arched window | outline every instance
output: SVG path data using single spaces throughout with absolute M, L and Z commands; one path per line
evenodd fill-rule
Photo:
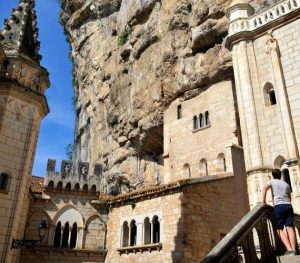
M 207 176 L 208 174 L 208 167 L 206 159 L 204 159 L 204 158 L 200 160 L 199 168 L 200 170 L 200 175 L 203 176 Z
M 56 247 L 60 247 L 61 235 L 61 222 L 58 222 L 56 227 L 55 230 L 54 241 L 53 246 Z
M 182 117 L 182 107 L 183 106 L 179 105 L 177 107 L 177 119 L 181 119 Z
M 83 187 L 83 192 L 86 192 L 87 194 L 88 190 L 88 185 L 86 183 Z
M 283 180 L 289 185 L 290 189 L 291 193 L 292 192 L 292 188 L 290 176 L 289 170 L 286 168 L 285 167 L 282 171 Z
M 193 129 L 197 129 L 198 127 L 198 121 L 197 116 L 194 116 L 193 119 Z
M 96 185 L 93 185 L 91 188 L 91 193 L 95 195 L 96 193 Z
M 8 185 L 9 175 L 5 173 L 1 173 L 0 176 L 0 190 L 7 190 Z
M 48 185 L 47 191 L 48 190 L 50 192 L 52 192 L 54 188 L 54 182 L 52 181 L 50 181 Z
M 68 191 L 72 190 L 71 189 L 71 183 L 69 183 L 71 182 L 67 183 L 65 189 Z
M 64 227 L 62 240 L 62 244 L 61 246 L 65 248 L 67 248 L 69 244 L 68 245 L 69 238 L 69 234 L 70 230 L 69 226 L 69 222 L 66 222 L 65 226 Z
M 59 182 L 57 185 L 57 190 L 62 190 L 63 186 L 62 182 Z
M 123 247 L 127 247 L 128 246 L 129 236 L 129 228 L 128 223 L 126 220 L 123 224 L 123 232 L 122 245 Z
M 79 183 L 76 183 L 75 187 L 74 185 L 74 190 L 78 192 L 79 192 L 80 188 L 80 187 Z
M 209 119 L 209 113 L 207 110 L 205 113 L 205 124 L 206 126 L 210 124 Z
M 204 118 L 202 112 L 199 116 L 199 126 L 200 128 L 204 127 Z
M 158 220 L 158 218 L 159 217 L 155 216 L 154 215 L 152 224 L 153 226 L 153 243 L 159 243 L 160 241 L 160 224 Z
M 270 104 L 273 105 L 277 104 L 275 92 L 274 90 L 270 90 L 269 92 L 269 96 Z
M 151 225 L 150 220 L 147 216 L 147 218 L 145 218 L 144 223 L 144 244 L 150 244 L 151 242 Z
M 136 245 L 137 235 L 137 228 L 135 220 L 132 220 L 130 226 L 130 246 L 134 246 Z
M 226 162 L 225 155 L 222 153 L 221 152 L 218 156 L 217 161 L 217 171 L 220 172 L 226 172 L 227 168 L 226 166 Z
M 190 166 L 187 162 L 185 165 L 184 163 L 183 170 L 183 174 L 184 178 L 191 178 Z
M 265 105 L 268 106 L 275 105 L 277 103 L 276 98 L 276 96 L 274 88 L 272 84 L 268 82 L 269 83 L 266 83 L 263 90 L 264 96 Z
M 77 223 L 74 223 L 71 231 L 70 244 L 70 248 L 74 248 L 76 247 L 77 237 Z

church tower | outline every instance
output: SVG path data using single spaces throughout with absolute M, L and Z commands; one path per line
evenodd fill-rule
M 271 178 L 271 168 L 281 169 L 284 181 L 288 183 L 293 193 L 292 201 L 296 213 L 300 213 L 300 184 L 299 161 L 300 135 L 300 110 L 299 106 L 300 94 L 300 21 L 299 17 L 300 5 L 299 0 L 295 1 L 286 0 L 276 3 L 267 1 L 260 3 L 253 2 L 249 3 L 243 0 L 233 0 L 228 10 L 227 14 L 230 21 L 229 32 L 226 43 L 232 54 L 235 79 L 240 117 L 244 151 L 247 173 L 248 191 L 251 208 L 261 201 L 262 188 L 265 182 Z
M 3 28 L 0 32 L 0 262 L 19 262 L 19 257 L 20 249 L 12 249 L 12 243 L 13 239 L 18 239 L 22 240 L 26 226 L 26 217 L 28 208 L 29 188 L 34 157 L 41 120 L 49 111 L 46 99 L 44 93 L 49 84 L 48 71 L 40 65 L 38 33 L 34 0 L 20 0 L 18 6 L 13 10 L 9 19 L 5 20 Z

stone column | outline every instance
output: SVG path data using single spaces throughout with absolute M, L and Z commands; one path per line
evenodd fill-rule
M 153 220 L 150 221 L 151 227 L 151 231 L 150 242 L 152 245 L 153 241 Z
M 245 163 L 247 168 L 251 167 L 250 154 L 248 136 L 247 125 L 244 108 L 244 104 L 242 94 L 242 84 L 240 78 L 238 58 L 239 56 L 238 51 L 238 47 L 239 46 L 235 45 L 232 50 L 232 54 L 233 66 L 234 71 L 235 85 L 240 114 L 239 113 L 241 125 L 241 132 L 243 136 L 243 149 L 245 157 Z
M 143 225 L 142 223 L 138 223 L 136 224 L 137 230 L 136 241 L 136 245 L 144 244 L 143 243 L 143 238 L 142 240 L 143 234 L 142 235 L 143 231 Z M 139 234 L 140 233 L 142 234 Z
M 61 231 L 60 244 L 60 248 L 62 245 L 63 236 L 64 226 L 61 226 Z
M 144 222 L 140 225 L 142 225 L 141 230 L 141 244 L 145 244 L 145 227 Z
M 245 119 L 245 123 L 247 131 L 248 139 L 248 144 L 250 157 L 249 159 L 251 167 L 247 167 L 247 169 L 257 167 L 261 167 L 263 164 L 259 128 L 257 119 L 257 115 L 254 96 L 250 70 L 248 54 L 247 53 L 247 41 L 241 41 L 238 45 L 237 54 L 238 58 L 237 58 L 239 70 L 239 76 L 241 84 L 240 89 L 240 93 L 243 104 Z
M 47 242 L 47 246 L 53 246 L 54 239 L 55 233 L 55 226 L 51 225 L 49 227 L 49 233 Z
M 294 127 L 291 114 L 287 91 L 280 58 L 280 53 L 277 40 L 273 36 L 271 31 L 268 32 L 267 49 L 266 51 L 270 58 L 272 65 L 273 74 L 274 78 L 274 86 L 276 93 L 276 97 L 280 111 L 280 117 L 282 129 L 283 137 L 285 141 L 287 156 L 287 160 L 299 159 L 299 154 L 296 141 Z
M 120 232 L 120 247 L 124 247 L 123 240 L 123 230 L 124 232 L 123 228 L 124 229 L 122 225 Z
M 83 248 L 83 239 L 84 231 L 84 227 L 78 227 L 78 232 L 77 239 L 76 248 L 81 249 Z
M 131 225 L 129 225 L 129 229 L 128 238 L 128 246 L 131 246 L 131 241 L 130 243 L 131 239 Z
M 69 227 L 68 240 L 68 247 L 70 247 L 71 235 L 72 231 L 72 227 Z

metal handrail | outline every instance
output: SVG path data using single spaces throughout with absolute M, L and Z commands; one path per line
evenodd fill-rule
M 242 218 L 238 224 L 220 241 L 204 259 L 201 263 L 228 263 L 239 262 L 254 263 L 258 262 L 263 263 L 277 262 L 276 258 L 284 253 L 284 247 L 276 232 L 275 225 L 274 207 L 267 205 L 259 204 Z M 300 215 L 298 221 L 298 214 L 297 216 L 297 221 L 300 225 Z

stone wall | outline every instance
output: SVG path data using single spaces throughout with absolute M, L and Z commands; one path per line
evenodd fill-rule
M 94 251 L 69 251 L 42 249 L 22 249 L 20 263 L 41 263 L 39 262 L 47 263 L 76 263 L 104 263 L 105 253 L 101 253 Z
M 164 168 L 164 177 L 165 182 L 174 181 L 181 179 L 188 179 L 189 175 L 185 173 L 185 166 L 189 165 L 190 178 L 228 172 L 233 172 L 232 159 L 231 154 L 230 146 L 235 145 L 239 145 L 240 141 L 238 136 L 240 131 L 238 123 L 237 106 L 232 83 L 230 80 L 215 84 L 202 90 L 199 95 L 193 98 L 184 98 L 178 99 L 171 104 L 164 114 L 164 155 L 165 159 Z M 222 160 L 218 160 L 219 155 L 224 155 L 226 170 L 222 164 Z M 203 117 L 203 127 L 200 127 L 199 118 L 200 113 Z M 205 124 L 205 113 L 208 113 L 209 123 Z M 181 107 L 181 117 L 178 119 L 178 107 Z M 201 166 L 201 162 L 203 162 L 202 166 L 206 166 L 206 171 Z
M 83 249 L 83 256 L 87 259 L 93 251 L 97 254 L 101 251 L 105 251 L 106 235 L 106 223 L 107 217 L 106 210 L 96 208 L 91 205 L 91 201 L 97 199 L 96 195 L 91 193 L 79 194 L 70 191 L 62 190 L 59 192 L 50 192 L 44 193 L 36 199 L 31 200 L 30 207 L 28 215 L 25 239 L 30 240 L 39 240 L 39 232 L 37 228 L 42 221 L 45 220 L 48 226 L 43 242 L 35 245 L 37 249 L 42 249 L 43 252 L 35 254 L 35 260 L 42 260 L 46 258 L 48 263 L 54 256 L 62 259 L 64 253 L 72 252 L 71 256 L 76 258 L 76 252 L 80 254 Z M 59 221 L 61 224 L 61 239 L 63 238 L 65 225 L 68 221 L 70 229 L 68 245 L 66 248 L 62 246 L 62 241 L 58 248 L 54 248 L 55 231 Z M 76 223 L 77 231 L 76 245 L 74 249 L 70 249 L 70 236 L 75 223 Z M 30 250 L 24 254 L 22 254 L 22 260 L 28 260 L 23 258 L 30 253 Z M 76 260 L 75 262 L 81 262 L 79 256 Z M 89 251 L 89 253 L 84 253 L 84 251 Z M 54 251 L 52 254 L 48 251 Z M 61 252 L 54 252 L 58 250 Z
M 240 191 L 234 184 L 235 177 L 228 178 L 204 182 L 200 184 L 187 186 L 183 192 L 183 213 L 182 215 L 184 227 L 184 235 L 183 239 L 184 249 L 184 260 L 181 262 L 200 262 L 208 253 L 234 226 L 246 212 L 239 202 L 237 198 L 245 199 L 247 192 Z
M 9 177 L 6 189 L 0 191 L 0 223 L 1 227 L 0 234 L 0 255 L 2 262 L 17 262 L 19 257 L 19 250 L 11 250 L 12 238 L 22 239 L 24 233 L 26 218 L 28 207 L 28 200 L 30 177 L 39 127 L 40 118 L 37 107 L 30 105 L 21 100 L 22 96 L 15 91 L 10 91 L 13 94 L 8 95 L 10 88 L 17 88 L 8 86 L 11 84 L 0 82 L 0 128 L 1 132 L 0 137 L 0 173 L 6 173 Z M 20 96 L 20 99 L 15 97 Z
M 213 179 L 209 176 L 205 178 L 198 179 L 199 181 L 170 191 L 166 190 L 156 195 L 152 189 L 153 196 L 139 195 L 143 199 L 137 200 L 132 199 L 122 200 L 123 204 L 112 205 L 111 211 L 109 215 L 107 245 L 108 253 L 105 261 L 111 263 L 124 262 L 172 262 L 176 263 L 187 262 L 199 262 L 220 239 L 224 235 L 237 223 L 240 218 L 239 212 L 240 206 L 237 202 L 238 198 L 244 198 L 247 194 L 244 192 L 237 194 L 233 176 Z M 152 248 L 143 241 L 145 225 L 144 221 L 147 217 L 151 220 L 156 214 L 160 223 L 160 235 L 161 251 L 158 247 Z M 136 246 L 126 248 L 122 252 L 122 226 L 125 221 L 129 223 L 135 219 L 137 226 L 137 241 Z
M 268 10 L 269 6 L 259 14 L 251 6 L 247 5 L 249 18 L 243 17 L 243 11 L 236 9 L 230 9 L 228 14 L 231 20 L 228 41 L 232 49 L 236 88 L 241 121 L 241 126 L 246 166 L 248 173 L 248 189 L 250 206 L 252 207 L 261 201 L 262 186 L 271 178 L 271 168 L 277 168 L 283 170 L 283 179 L 291 184 L 294 197 L 292 201 L 296 212 L 300 212 L 299 140 L 300 119 L 299 100 L 300 96 L 299 85 L 300 62 L 299 43 L 299 28 L 300 24 L 299 15 L 300 9 L 299 4 L 293 7 L 288 0 L 275 4 Z M 245 18 L 248 21 L 247 28 L 242 29 L 234 26 L 234 21 L 245 22 Z M 241 33 L 252 34 L 246 40 Z M 270 17 L 265 16 L 271 12 L 276 12 Z M 271 194 L 267 199 L 271 202 Z M 242 19 L 235 19 L 241 15 Z
M 181 262 L 183 255 L 182 246 L 183 228 L 181 216 L 182 210 L 181 204 L 182 202 L 182 193 L 178 192 L 173 194 L 159 197 L 135 203 L 134 209 L 131 204 L 122 206 L 117 208 L 113 208 L 109 214 L 107 244 L 108 253 L 106 258 L 106 262 L 114 263 L 121 262 L 169 262 L 175 260 L 172 262 Z M 118 254 L 120 253 L 116 250 L 121 247 L 121 230 L 123 222 L 126 221 L 130 224 L 131 220 L 136 220 L 137 226 L 137 245 L 141 245 L 144 243 L 142 239 L 142 226 L 145 218 L 148 217 L 152 219 L 153 215 L 157 215 L 161 221 L 161 235 L 162 251 L 153 250 L 152 252 L 147 251 L 125 254 L 127 253 Z M 176 248 L 176 253 L 172 253 Z

